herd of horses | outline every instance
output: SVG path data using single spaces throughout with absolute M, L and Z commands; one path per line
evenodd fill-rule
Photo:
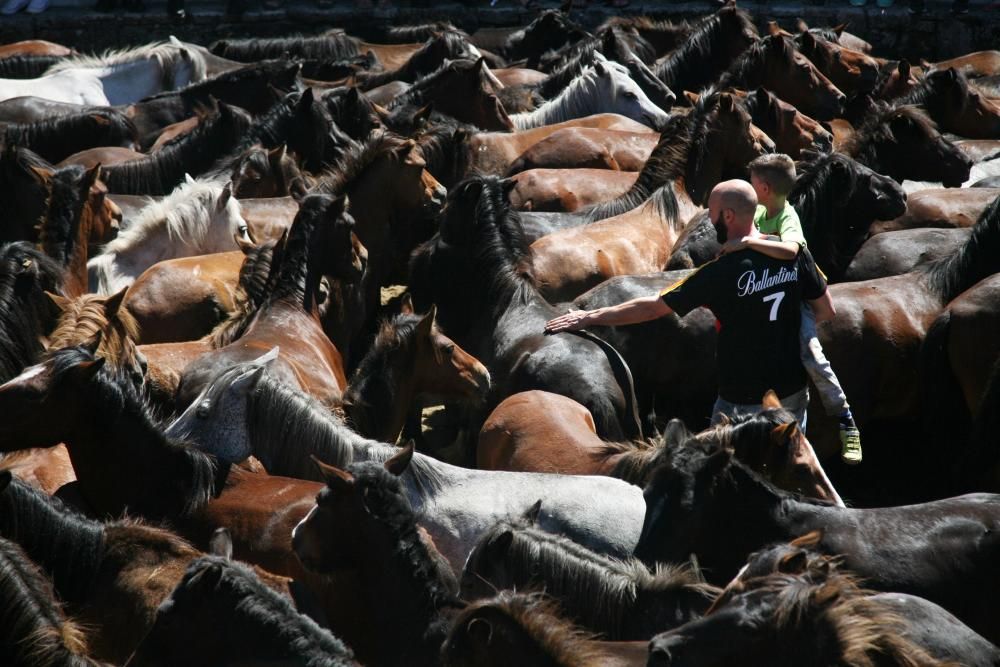
M 437 665 L 866 666 L 1000 665 L 1000 214 L 1000 52 L 980 52 L 937 63 L 886 59 L 842 27 L 758 23 L 731 1 L 695 22 L 617 16 L 589 32 L 563 10 L 545 10 L 523 28 L 465 32 L 446 22 L 389 28 L 373 43 L 334 29 L 312 36 L 220 40 L 206 47 L 175 39 L 95 56 L 44 41 L 19 42 L 0 49 L 0 602 L 0 662 L 6 665 Z M 791 196 L 816 261 L 828 277 L 838 316 L 818 331 L 865 438 L 866 462 L 856 469 L 840 464 L 837 425 L 815 404 L 805 433 L 770 391 L 756 415 L 707 426 L 716 390 L 715 317 L 705 308 L 639 325 L 544 336 L 543 323 L 571 308 L 595 308 L 654 293 L 716 257 L 720 247 L 704 206 L 713 185 L 746 174 L 750 160 L 777 150 L 795 158 L 799 175 Z

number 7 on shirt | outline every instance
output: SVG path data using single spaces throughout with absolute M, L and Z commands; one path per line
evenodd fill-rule
M 763 302 L 773 301 L 770 311 L 769 321 L 776 321 L 779 307 L 785 295 L 785 291 L 781 291 L 761 298 Z

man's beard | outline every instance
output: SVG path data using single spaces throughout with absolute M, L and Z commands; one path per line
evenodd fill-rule
M 720 245 L 726 243 L 728 236 L 728 232 L 723 220 L 721 211 L 719 215 L 713 223 L 716 233 L 716 238 Z

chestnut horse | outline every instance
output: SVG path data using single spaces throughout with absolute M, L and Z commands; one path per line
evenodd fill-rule
M 794 37 L 795 44 L 808 59 L 836 86 L 847 95 L 860 94 L 870 92 L 874 89 L 878 81 L 879 67 L 878 61 L 864 53 L 848 48 L 810 31 L 803 31 Z
M 638 175 L 637 171 L 614 171 L 603 169 L 574 168 L 570 169 L 532 169 L 518 173 L 511 177 L 516 185 L 511 192 L 510 200 L 514 209 L 529 211 L 573 211 L 621 196 L 633 186 Z
M 734 448 L 738 458 L 780 487 L 844 505 L 827 477 L 809 441 L 797 428 L 789 428 L 789 415 L 771 393 L 766 397 L 760 414 L 752 418 L 713 427 L 693 436 L 679 422 L 668 428 L 669 432 L 651 441 L 612 443 L 601 440 L 596 434 L 592 417 L 585 408 L 566 396 L 531 390 L 508 397 L 491 414 L 480 431 L 477 452 L 477 466 L 482 469 L 545 472 L 567 474 L 602 474 L 618 477 L 643 486 L 664 458 L 665 449 L 683 446 Z
M 650 132 L 637 133 L 595 128 L 564 128 L 553 133 L 530 147 L 511 163 L 506 173 L 511 176 L 531 169 L 606 169 L 633 172 L 640 171 L 658 141 L 658 135 Z
M 342 356 L 321 328 L 316 310 L 317 289 L 322 275 L 333 275 L 346 280 L 355 280 L 361 277 L 362 267 L 352 241 L 354 221 L 345 209 L 347 199 L 323 195 L 311 195 L 304 200 L 282 246 L 279 261 L 272 265 L 265 297 L 257 309 L 243 314 L 223 345 L 210 354 L 200 357 L 184 370 L 178 390 L 178 405 L 186 406 L 219 370 L 256 357 L 277 345 L 281 347 L 278 375 L 285 381 L 314 395 L 331 406 L 339 402 L 347 385 Z
M 1000 139 L 1000 105 L 986 98 L 969 84 L 965 76 L 953 68 L 928 72 L 916 87 L 899 99 L 899 103 L 921 105 L 941 131 L 954 133 L 960 136 L 975 139 Z

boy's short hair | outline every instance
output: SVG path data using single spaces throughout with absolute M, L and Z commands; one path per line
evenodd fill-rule
M 786 154 L 779 153 L 761 155 L 749 163 L 749 169 L 752 175 L 755 175 L 766 183 L 780 196 L 785 196 L 790 193 L 796 180 L 796 173 L 794 161 Z

